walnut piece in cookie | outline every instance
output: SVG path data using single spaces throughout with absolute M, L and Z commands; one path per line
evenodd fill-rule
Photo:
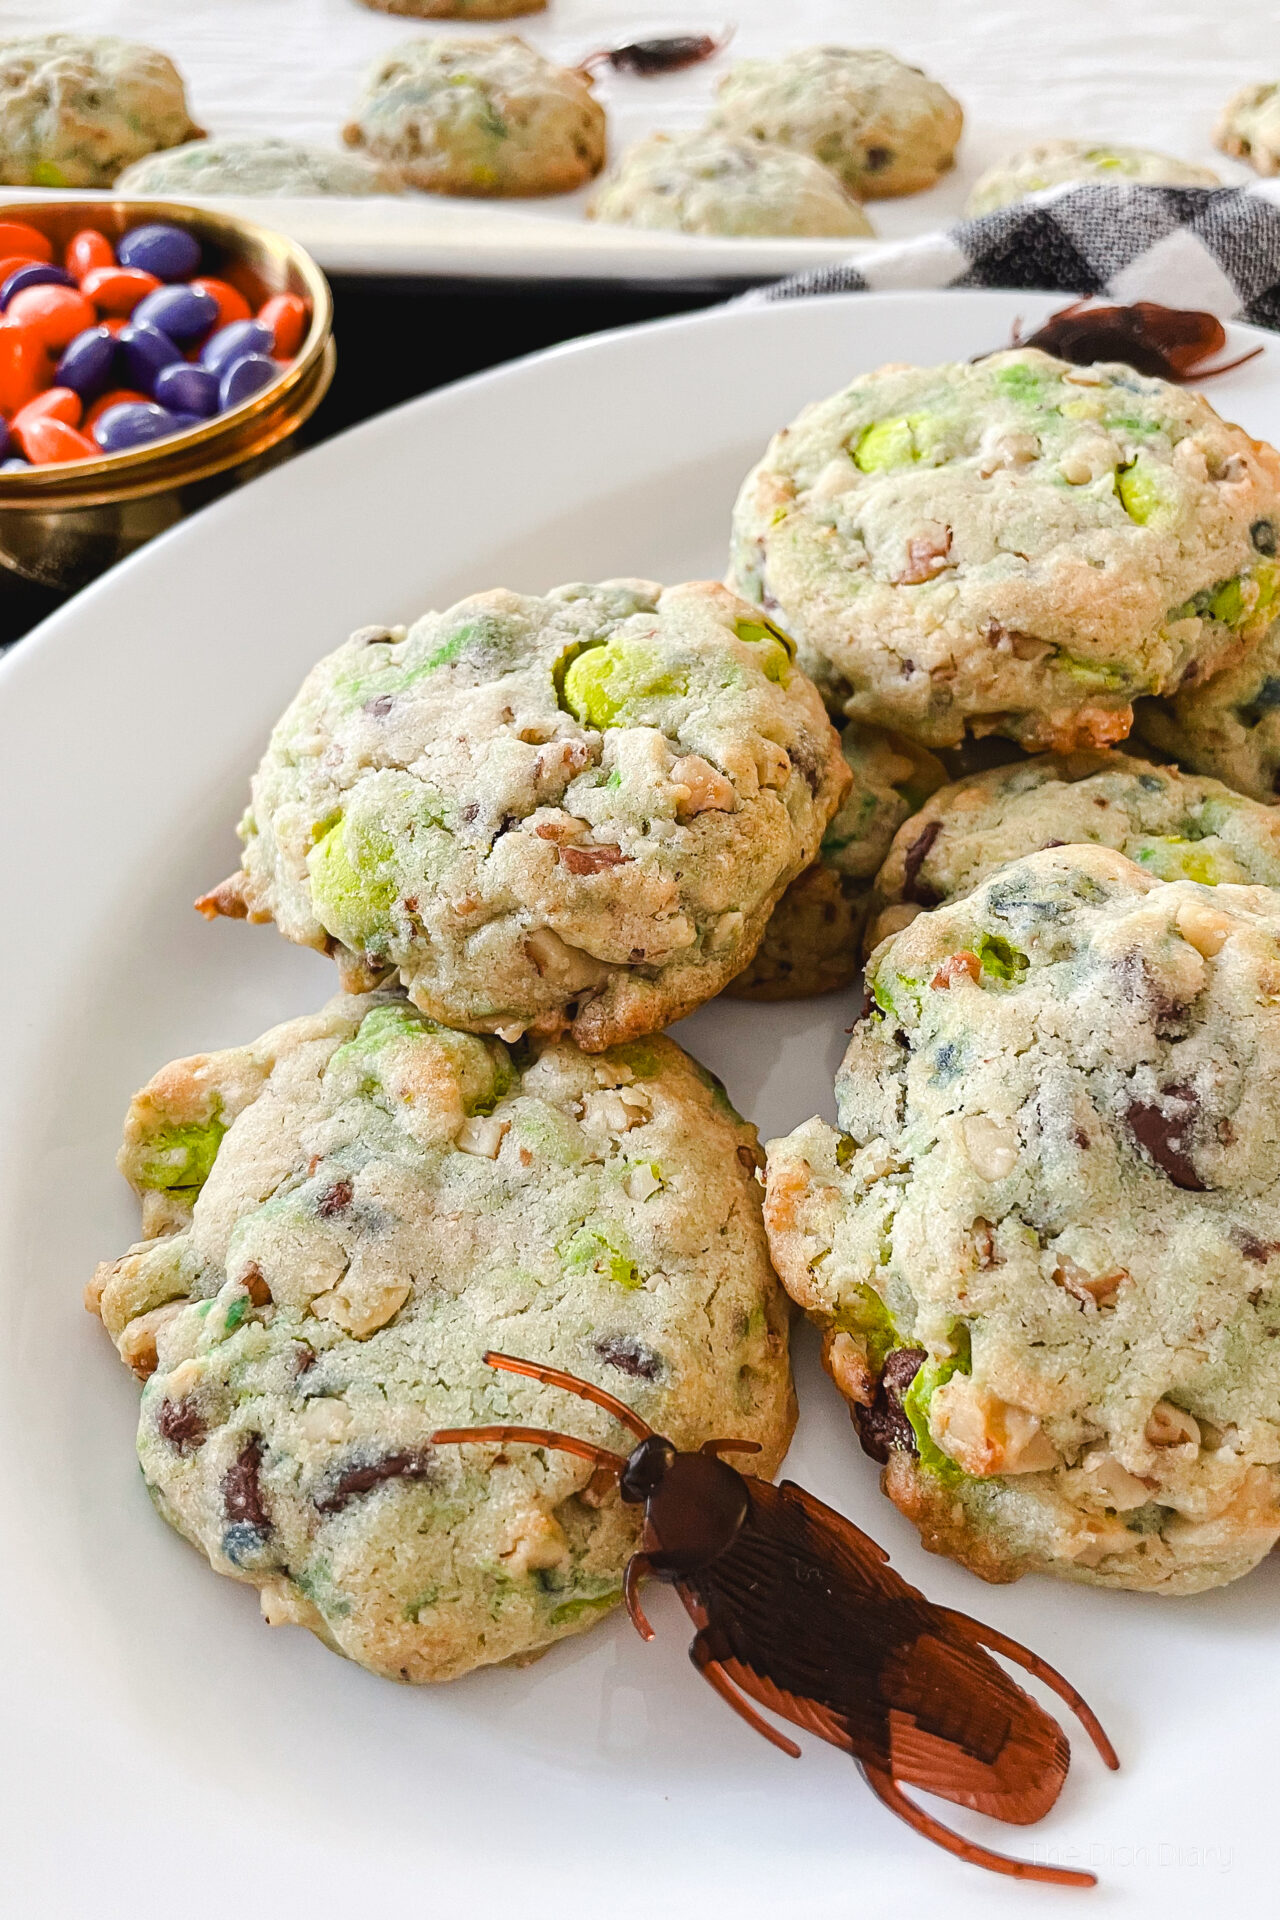
M 345 984 L 367 987 L 397 973 L 415 1004 L 441 1022 L 505 1036 L 568 1031 L 589 1050 L 662 1027 L 711 997 L 751 960 L 777 899 L 814 856 L 851 776 L 816 689 L 794 665 L 788 636 L 720 585 L 618 581 L 560 588 L 543 598 L 484 592 L 402 630 L 366 629 L 316 667 L 272 734 L 242 827 L 244 870 L 200 902 L 203 911 L 274 920 L 286 937 L 337 954 Z
M 849 717 L 897 729 L 934 748 L 959 746 L 966 734 L 1007 736 L 1030 750 L 1112 745 L 1130 732 L 1135 698 L 1189 689 L 1244 655 L 1271 625 L 1280 584 L 1274 529 L 1280 522 L 1280 455 L 1219 417 L 1202 396 L 1116 363 L 1076 367 L 1032 348 L 1019 348 L 959 366 L 886 366 L 807 408 L 777 436 L 743 484 L 734 513 L 731 584 L 793 633 L 802 663 Z
M 789 1292 L 823 1331 L 825 1365 L 852 1405 L 864 1447 L 884 1465 L 884 1490 L 918 1524 L 925 1544 L 998 1581 L 1032 1570 L 1105 1585 L 1177 1594 L 1220 1585 L 1249 1571 L 1280 1538 L 1280 1306 L 1268 1276 L 1280 1276 L 1280 893 L 1270 887 L 1160 879 L 1107 846 L 1076 844 L 1014 860 L 880 944 L 868 964 L 869 1010 L 856 1026 L 836 1083 L 838 1130 L 815 1118 L 769 1146 L 766 1216 L 773 1258 Z
M 134 1097 L 121 1165 L 144 1201 L 167 1179 L 185 1197 L 163 1229 L 97 1271 L 85 1297 L 143 1386 L 137 1449 L 157 1509 L 223 1573 L 257 1586 L 271 1623 L 299 1622 L 372 1672 L 414 1682 L 449 1679 L 482 1664 L 529 1656 L 604 1616 L 619 1602 L 623 1565 L 637 1543 L 638 1512 L 592 1482 L 591 1464 L 517 1445 L 432 1448 L 436 1429 L 500 1421 L 565 1427 L 564 1396 L 486 1368 L 481 1355 L 491 1345 L 569 1369 L 620 1395 L 683 1448 L 726 1434 L 760 1441 L 750 1470 L 773 1474 L 794 1423 L 786 1304 L 767 1259 L 755 1138 L 717 1081 L 669 1039 L 650 1037 L 590 1057 L 565 1040 L 520 1046 L 441 1027 L 390 991 L 335 1001 L 242 1047 L 170 1064 Z M 628 1437 L 599 1409 L 574 1408 L 572 1430 L 614 1449 Z

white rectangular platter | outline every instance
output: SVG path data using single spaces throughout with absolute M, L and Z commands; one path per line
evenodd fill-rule
M 945 226 L 960 216 L 971 184 L 996 158 L 1027 142 L 1066 135 L 1142 144 L 1217 166 L 1226 180 L 1253 177 L 1212 150 L 1212 128 L 1223 101 L 1249 78 L 1272 78 L 1278 63 L 1272 0 L 1067 0 L 899 0 L 888 10 L 851 7 L 846 0 L 724 0 L 724 14 L 709 0 L 609 4 L 607 0 L 552 0 L 546 13 L 485 28 L 391 16 L 347 0 L 0 0 L 2 34 L 64 30 L 119 33 L 159 47 L 175 59 L 186 77 L 197 120 L 216 136 L 265 132 L 334 146 L 349 115 L 365 68 L 384 51 L 418 32 L 518 32 L 549 56 L 572 65 L 594 48 L 653 35 L 737 29 L 729 50 L 703 66 L 651 81 L 608 73 L 597 84 L 609 116 L 611 154 L 652 130 L 696 128 L 732 59 L 830 41 L 884 46 L 947 84 L 966 109 L 967 125 L 956 170 L 931 192 L 869 205 L 878 234 L 898 240 Z M 605 227 L 584 219 L 586 190 L 545 200 L 489 202 L 416 194 L 367 200 L 280 200 L 233 203 L 294 235 L 331 271 L 370 274 L 661 282 L 718 282 L 767 278 L 866 253 L 867 242 L 709 239 Z

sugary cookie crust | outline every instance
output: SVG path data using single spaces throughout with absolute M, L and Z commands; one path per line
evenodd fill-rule
M 158 1510 L 224 1573 L 258 1587 L 270 1622 L 297 1621 L 374 1673 L 415 1682 L 451 1678 L 475 1666 L 528 1655 L 590 1624 L 617 1603 L 622 1569 L 637 1540 L 637 1511 L 591 1486 L 591 1464 L 524 1446 L 430 1447 L 434 1429 L 499 1421 L 554 1427 L 625 1452 L 633 1442 L 611 1418 L 579 1400 L 486 1369 L 480 1356 L 490 1346 L 566 1368 L 611 1390 L 684 1447 L 721 1435 L 759 1440 L 753 1470 L 775 1471 L 794 1425 L 785 1303 L 769 1266 L 760 1208 L 755 1131 L 736 1114 L 718 1083 L 672 1042 L 658 1037 L 588 1058 L 566 1041 L 512 1053 L 499 1042 L 437 1027 L 393 993 L 341 998 L 243 1048 L 171 1063 L 133 1100 L 120 1165 L 143 1199 L 145 1240 L 97 1272 L 86 1299 L 144 1385 L 137 1447 Z
M 1269 888 L 1159 881 L 1108 848 L 1077 846 L 1042 852 L 1002 869 L 971 895 L 923 915 L 877 951 L 868 967 L 873 1010 L 857 1025 L 835 1089 L 842 1132 L 814 1119 L 769 1147 L 767 1216 L 773 1258 L 789 1291 L 823 1329 L 826 1364 L 853 1407 L 866 1447 L 886 1463 L 886 1490 L 920 1524 L 925 1542 L 992 1579 L 1033 1570 L 1123 1587 L 1187 1593 L 1238 1577 L 1280 1538 L 1280 1313 L 1268 1280 L 1280 1270 L 1280 1173 L 1275 1156 L 1280 1080 L 1280 895 Z
M 719 85 L 709 124 L 712 128 L 798 149 L 832 169 L 856 198 L 879 198 L 911 193 L 930 187 L 954 164 L 954 153 L 963 125 L 963 110 L 943 86 L 883 50 L 829 46 L 795 50 L 777 59 L 753 59 L 738 63 Z
M 101 188 L 111 186 L 123 169 L 146 154 L 201 137 L 202 130 L 191 119 L 181 75 L 168 57 L 156 49 L 116 37 L 52 33 L 11 39 L 0 43 L 0 183 L 23 186 Z
M 834 173 L 804 153 L 739 136 L 705 130 L 680 133 L 654 133 L 627 150 L 605 176 L 587 209 L 588 217 L 609 223 L 698 234 L 749 236 L 868 236 L 874 231 L 862 208 L 845 190 Z
M 867 931 L 868 949 L 909 923 L 917 913 L 968 893 L 1007 863 L 1054 845 L 1094 843 L 1114 848 L 1160 879 L 1280 886 L 1280 814 L 1209 778 L 1200 778 L 1120 752 L 1081 752 L 1069 755 L 1045 755 L 999 767 L 941 788 L 900 828 L 875 883 Z
M 412 185 L 424 191 L 479 196 L 528 196 L 573 191 L 599 172 L 605 158 L 605 116 L 584 73 L 552 64 L 515 35 L 475 39 L 437 34 L 392 48 L 370 71 L 344 140 L 394 168 Z
M 790 642 L 742 601 L 712 582 L 662 589 L 650 582 L 563 587 L 543 598 L 485 592 L 403 630 L 368 629 L 317 665 L 279 724 L 253 783 L 242 872 L 205 899 L 204 909 L 273 920 L 288 938 L 337 953 L 347 982 L 368 985 L 395 969 L 418 1007 L 447 1023 L 510 1036 L 570 1030 L 590 1051 L 667 1024 L 717 993 L 752 957 L 776 900 L 813 857 L 851 776 L 815 688 L 792 666 Z
M 1118 365 L 1071 366 L 1033 349 L 1016 349 L 969 364 L 927 368 L 887 366 L 808 408 L 777 436 L 743 485 L 734 515 L 731 584 L 785 624 L 800 644 L 802 662 L 850 716 L 898 728 L 935 747 L 957 745 L 966 731 L 1003 733 L 1030 749 L 1109 745 L 1130 730 L 1133 698 L 1201 681 L 1245 652 L 1264 633 L 1280 580 L 1275 554 L 1280 511 L 1280 456 L 1219 417 L 1201 396 Z

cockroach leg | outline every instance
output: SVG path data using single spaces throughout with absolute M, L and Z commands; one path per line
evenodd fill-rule
M 1231 361 L 1213 367 L 1194 370 L 1194 377 L 1198 379 L 1209 378 L 1233 370 L 1259 356 L 1263 353 L 1264 348 L 1260 345 Z
M 547 1429 L 502 1424 L 481 1427 L 437 1430 L 431 1437 L 431 1445 L 500 1443 L 513 1442 L 542 1446 L 574 1455 L 619 1476 L 626 1463 L 624 1457 L 583 1440 Z
M 692 1641 L 689 1652 L 692 1663 L 726 1704 L 756 1732 L 790 1757 L 801 1758 L 801 1748 L 761 1716 L 741 1693 L 718 1662 L 711 1657 L 700 1632 Z
M 632 1555 L 626 1565 L 623 1580 L 623 1597 L 630 1618 L 641 1638 L 649 1642 L 655 1638 L 654 1630 L 644 1614 L 638 1595 L 639 1580 L 652 1570 L 648 1557 L 639 1552 Z
M 605 1391 L 564 1371 L 490 1350 L 483 1354 L 484 1363 L 494 1369 L 532 1378 L 544 1384 L 556 1386 L 590 1402 L 608 1412 L 641 1440 L 650 1437 L 653 1430 L 643 1419 L 624 1403 Z
M 1058 1671 L 1030 1650 L 995 1629 L 951 1609 L 938 1609 L 959 1634 L 973 1643 L 1005 1656 L 1051 1688 L 1074 1712 L 1109 1770 L 1118 1770 L 1120 1764 L 1114 1748 L 1097 1717 L 1077 1689 Z
M 758 1454 L 761 1450 L 760 1443 L 749 1440 L 727 1439 L 712 1439 L 703 1443 L 700 1451 L 705 1454 L 720 1455 L 733 1452 L 748 1454 Z
M 1010 1877 L 1054 1884 L 1087 1887 L 1096 1885 L 1096 1876 L 1090 1872 L 1042 1865 L 993 1851 L 963 1837 L 933 1818 L 906 1796 L 889 1775 L 860 1761 L 860 1769 L 868 1785 L 885 1806 L 925 1838 L 966 1862 Z

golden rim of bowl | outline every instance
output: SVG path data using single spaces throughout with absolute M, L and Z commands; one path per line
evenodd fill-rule
M 35 466 L 24 472 L 0 473 L 0 509 L 48 509 L 53 506 L 99 504 L 187 483 L 223 470 L 272 446 L 312 411 L 332 378 L 333 355 L 326 352 L 332 325 L 332 296 L 325 276 L 306 250 L 285 235 L 233 215 L 163 200 L 70 200 L 0 204 L 0 220 L 24 220 L 45 231 L 51 226 L 89 227 L 116 234 L 153 220 L 175 225 L 255 265 L 255 254 L 284 283 L 294 278 L 310 307 L 310 325 L 296 356 L 278 379 L 238 407 L 172 437 L 98 459 Z M 274 417 L 282 411 L 289 423 L 283 427 Z M 294 418 L 295 403 L 303 410 Z

